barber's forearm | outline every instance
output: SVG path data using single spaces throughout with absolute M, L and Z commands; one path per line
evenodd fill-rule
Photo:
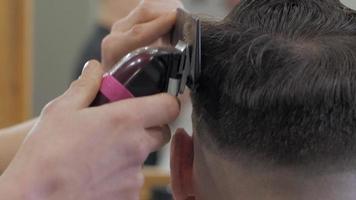
M 26 136 L 33 126 L 35 122 L 35 119 L 9 128 L 3 129 L 0 130 L 0 174 L 3 172 L 11 161 L 14 156 L 21 145 Z

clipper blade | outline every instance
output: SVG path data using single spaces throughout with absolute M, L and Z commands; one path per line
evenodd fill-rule
M 182 64 L 182 69 L 180 69 L 182 73 L 182 79 L 181 83 L 180 92 L 183 92 L 186 85 L 193 90 L 197 88 L 199 76 L 201 72 L 201 24 L 199 18 L 192 15 L 182 9 L 177 9 L 177 19 L 176 24 L 173 30 L 172 35 L 171 44 L 181 51 L 184 49 L 183 55 L 181 60 Z

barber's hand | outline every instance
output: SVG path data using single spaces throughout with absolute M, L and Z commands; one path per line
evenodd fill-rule
M 142 165 L 149 153 L 157 150 L 170 140 L 170 131 L 168 127 L 161 125 L 167 124 L 174 120 L 179 112 L 179 106 L 177 101 L 174 97 L 163 94 L 149 97 L 132 99 L 97 107 L 87 108 L 95 97 L 99 88 L 103 71 L 99 63 L 93 61 L 88 64 L 80 78 L 74 82 L 66 93 L 53 101 L 45 107 L 37 124 L 32 131 L 8 169 L 0 180 L 0 186 L 6 184 L 9 190 L 14 190 L 25 199 L 50 200 L 138 200 L 140 189 L 143 183 L 143 176 L 141 172 Z M 3 196 L 0 198 L 16 200 L 21 198 Z
M 117 22 L 113 25 L 111 33 L 102 41 L 102 60 L 105 70 L 109 70 L 111 68 L 124 56 L 128 53 L 138 48 L 150 45 L 166 35 L 171 29 L 175 23 L 176 15 L 176 8 L 184 8 L 180 0 L 142 0 L 140 4 L 125 18 Z

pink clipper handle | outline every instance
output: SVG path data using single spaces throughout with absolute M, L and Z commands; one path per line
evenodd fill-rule
M 113 102 L 126 99 L 132 98 L 134 97 L 131 93 L 131 92 L 127 90 L 125 86 L 123 85 L 112 76 L 108 74 L 104 75 L 101 86 L 100 91 L 110 102 Z

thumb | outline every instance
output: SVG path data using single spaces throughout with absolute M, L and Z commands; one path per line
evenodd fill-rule
M 83 69 L 82 75 L 80 76 L 78 80 L 74 81 L 69 88 L 60 99 L 61 104 L 66 108 L 79 109 L 84 108 L 89 106 L 95 98 L 100 88 L 101 83 L 104 72 L 101 65 L 98 61 L 90 61 L 86 63 Z

